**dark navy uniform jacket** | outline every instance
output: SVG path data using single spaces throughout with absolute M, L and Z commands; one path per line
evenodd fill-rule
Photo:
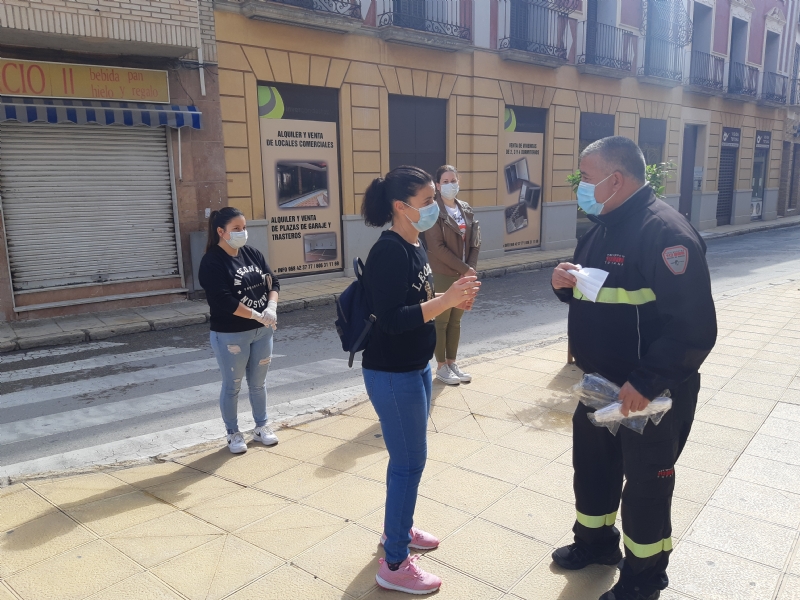
M 608 214 L 590 218 L 596 223 L 580 240 L 575 251 L 573 262 L 587 268 L 600 268 L 610 273 L 594 304 L 576 289 L 555 290 L 558 297 L 570 305 L 568 324 L 570 348 L 578 367 L 587 373 L 598 373 L 620 386 L 629 381 L 645 398 L 653 399 L 669 389 L 673 394 L 677 411 L 687 416 L 693 415 L 695 403 L 679 398 L 675 393 L 689 386 L 696 403 L 696 392 L 699 388 L 699 368 L 714 346 L 718 332 L 709 272 L 705 257 L 706 245 L 698 233 L 680 213 L 656 197 L 649 186 L 645 186 L 619 207 Z

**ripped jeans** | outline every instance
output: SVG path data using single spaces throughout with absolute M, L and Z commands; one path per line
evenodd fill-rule
M 273 330 L 269 327 L 260 327 L 246 332 L 224 333 L 211 331 L 210 336 L 211 344 L 222 374 L 223 381 L 220 397 L 220 409 L 228 434 L 238 432 L 238 397 L 242 381 L 246 375 L 250 401 L 256 428 L 267 424 L 267 407 L 266 378 L 272 354 L 273 342 Z

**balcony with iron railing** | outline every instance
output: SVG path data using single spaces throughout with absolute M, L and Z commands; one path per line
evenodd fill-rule
M 568 56 L 567 42 L 570 36 L 568 13 L 577 6 L 578 0 L 498 0 L 498 48 L 503 59 L 534 64 L 547 67 L 556 68 L 567 62 Z
M 708 53 L 699 51 L 692 51 L 687 85 L 691 91 L 712 95 L 722 95 L 724 92 L 724 80 L 725 62 L 724 58 L 712 55 Z
M 361 0 L 244 0 L 239 6 L 242 14 L 249 18 L 279 23 L 297 25 L 341 33 L 353 32 L 363 25 Z M 233 6 L 237 3 L 228 0 L 214 0 L 217 7 Z
M 649 34 L 645 36 L 643 65 L 639 70 L 638 75 L 648 82 L 671 87 L 680 85 L 683 80 L 684 49 L 683 44 L 659 38 Z
M 377 4 L 376 23 L 380 37 L 387 41 L 453 51 L 467 48 L 472 45 L 473 0 L 376 0 Z
M 593 21 L 585 21 L 580 23 L 578 37 L 579 42 L 577 62 L 579 72 L 621 78 L 633 76 L 632 67 L 634 63 L 638 36 L 626 30 L 606 24 Z
M 788 105 L 793 106 L 800 106 L 800 79 L 796 78 L 792 78 L 789 83 L 789 96 L 787 99 Z
M 758 93 L 758 76 L 759 72 L 757 68 L 741 63 L 732 61 L 729 66 L 728 87 L 728 94 L 740 97 L 755 99 Z
M 760 101 L 764 104 L 775 106 L 782 106 L 786 105 L 789 94 L 789 77 L 772 72 L 764 72 L 762 80 L 762 85 Z

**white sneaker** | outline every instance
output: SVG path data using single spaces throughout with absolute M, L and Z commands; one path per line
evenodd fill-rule
M 227 435 L 227 441 L 229 449 L 232 453 L 237 454 L 243 453 L 247 451 L 247 446 L 243 435 L 239 432 L 235 432 L 237 433 Z
M 277 445 L 279 441 L 275 433 L 268 425 L 263 425 L 265 426 L 255 428 L 253 432 L 254 440 L 262 442 L 265 446 L 270 447 Z
M 453 363 L 448 365 L 452 373 L 457 377 L 458 377 L 461 382 L 466 383 L 471 382 L 471 375 L 460 370 L 457 364 Z
M 451 370 L 446 364 L 437 370 L 436 374 L 436 378 L 440 381 L 448 385 L 459 385 L 461 381 L 458 376 L 454 374 Z

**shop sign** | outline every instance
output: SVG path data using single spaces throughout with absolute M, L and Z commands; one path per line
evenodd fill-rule
M 741 130 L 737 128 L 723 128 L 722 139 L 721 147 L 726 148 L 733 148 L 738 149 L 740 146 L 741 134 Z
M 769 150 L 771 145 L 771 132 L 763 131 L 756 131 L 756 135 L 755 146 L 756 149 L 764 149 Z
M 498 202 L 505 207 L 504 250 L 512 250 L 540 246 L 544 129 L 546 110 L 521 107 L 507 107 L 500 140 Z
M 0 59 L 0 95 L 49 98 L 126 101 L 150 103 L 169 103 L 168 75 L 166 71 L 60 63 L 6 59 Z
M 268 243 L 269 263 L 274 272 L 280 276 L 302 275 L 342 269 L 341 248 L 341 220 L 337 131 L 337 122 L 284 118 L 296 95 L 296 90 L 288 89 L 283 94 L 278 87 L 258 85 L 259 116 L 266 216 L 269 223 Z M 309 87 L 298 102 L 307 102 L 315 96 Z M 306 106 L 299 114 L 312 114 Z

